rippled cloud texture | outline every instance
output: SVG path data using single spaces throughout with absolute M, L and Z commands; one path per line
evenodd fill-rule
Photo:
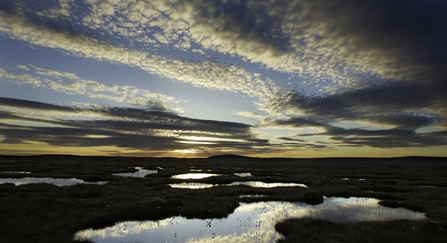
M 0 128 L 1 154 L 69 153 L 115 155 L 198 157 L 224 153 L 235 153 L 256 156 L 314 157 L 329 156 L 403 156 L 407 155 L 446 156 L 447 132 L 447 2 L 439 0 L 418 1 L 292 0 L 229 1 L 171 0 L 83 0 L 57 0 L 51 1 L 5 0 L 0 3 Z

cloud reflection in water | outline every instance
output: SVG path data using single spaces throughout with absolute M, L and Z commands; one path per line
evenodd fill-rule
M 191 183 L 189 183 L 184 182 L 184 183 L 169 184 L 172 188 L 189 189 L 201 189 L 210 188 L 216 185 L 211 184 L 203 183 L 189 182 Z
M 241 185 L 254 187 L 265 188 L 284 187 L 294 187 L 298 186 L 299 187 L 303 187 L 307 188 L 307 186 L 303 184 L 293 183 L 266 183 L 259 181 L 245 181 L 241 182 L 234 182 L 228 185 L 231 186 L 236 186 Z
M 174 175 L 170 178 L 175 179 L 201 179 L 214 176 L 219 176 L 218 174 L 204 173 L 187 173 L 185 174 Z
M 239 177 L 250 177 L 254 176 L 250 173 L 235 173 L 233 174 Z
M 303 184 L 293 183 L 266 183 L 259 181 L 242 181 L 240 182 L 235 182 L 228 184 L 217 184 L 197 183 L 193 182 L 189 183 L 179 183 L 169 184 L 172 188 L 193 189 L 201 189 L 210 188 L 216 186 L 247 186 L 259 188 L 265 188 L 286 187 L 303 187 L 308 188 L 307 186 Z
M 143 178 L 147 175 L 150 174 L 155 174 L 159 172 L 156 170 L 146 170 L 141 167 L 133 167 L 138 170 L 137 172 L 127 173 L 120 173 L 112 174 L 116 176 L 130 177 Z
M 68 179 L 56 178 L 39 178 L 28 177 L 24 178 L 5 178 L 0 179 L 0 184 L 9 183 L 15 184 L 17 186 L 28 184 L 37 184 L 41 183 L 52 184 L 58 186 L 72 186 L 78 184 L 92 184 L 103 185 L 107 183 L 108 182 L 103 181 L 95 182 L 86 182 L 80 179 L 72 178 Z
M 187 219 L 183 217 L 173 217 L 157 221 L 134 221 L 120 222 L 113 226 L 98 230 L 89 229 L 77 232 L 74 239 L 87 239 L 97 242 L 106 242 L 110 243 L 119 242 L 187 242 L 191 243 L 220 242 L 240 243 L 247 242 L 275 242 L 280 236 L 275 230 L 274 225 L 289 218 L 297 218 L 308 217 L 327 220 L 338 223 L 369 221 L 385 221 L 401 219 L 414 220 L 425 219 L 425 214 L 402 208 L 395 209 L 384 207 L 378 204 L 379 200 L 371 198 L 338 198 L 332 197 L 324 199 L 324 203 L 315 206 L 302 203 L 278 202 L 262 202 L 243 204 L 235 209 L 234 213 L 223 219 L 209 219 L 205 220 L 193 219 Z

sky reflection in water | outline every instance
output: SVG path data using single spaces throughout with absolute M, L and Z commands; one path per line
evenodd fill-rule
M 293 183 L 266 183 L 259 181 L 244 181 L 242 182 L 234 182 L 230 184 L 227 185 L 230 186 L 236 186 L 241 185 L 253 187 L 261 188 L 265 188 L 284 187 L 294 187 L 298 186 L 299 187 L 303 187 L 308 188 L 307 186 L 303 184 Z
M 347 199 L 343 198 L 325 198 L 324 203 L 315 206 L 302 203 L 278 202 L 263 202 L 243 204 L 235 209 L 234 213 L 223 219 L 210 219 L 206 220 L 188 219 L 181 217 L 173 217 L 157 221 L 130 221 L 118 223 L 114 226 L 98 230 L 89 229 L 76 233 L 75 239 L 87 239 L 97 242 L 117 243 L 122 242 L 203 242 L 233 242 L 237 243 L 250 242 L 275 242 L 280 236 L 274 229 L 275 224 L 289 218 L 309 217 L 328 220 L 339 223 L 366 221 L 382 221 L 400 219 L 416 220 L 425 218 L 424 213 L 420 213 L 401 208 L 393 209 L 378 205 L 379 200 L 370 198 L 360 198 L 352 197 Z
M 210 188 L 216 186 L 240 186 L 240 185 L 260 188 L 264 188 L 285 187 L 297 187 L 295 186 L 308 188 L 307 186 L 303 184 L 293 183 L 266 183 L 258 181 L 243 181 L 241 182 L 234 182 L 230 184 L 219 184 L 197 183 L 193 182 L 187 183 L 179 183 L 169 184 L 172 188 L 193 189 L 201 189 Z
M 95 182 L 86 182 L 80 179 L 72 178 L 68 179 L 56 178 L 37 178 L 27 177 L 25 178 L 1 178 L 0 180 L 0 184 L 8 183 L 12 183 L 16 185 L 17 186 L 28 184 L 34 184 L 41 183 L 52 184 L 58 186 L 72 186 L 78 184 L 92 184 L 103 185 L 107 183 L 108 182 L 103 181 Z
M 216 185 L 205 183 L 201 183 L 191 182 L 189 183 L 186 182 L 182 183 L 169 184 L 172 188 L 189 189 L 202 189 L 214 187 Z
M 175 179 L 201 179 L 214 176 L 219 176 L 218 174 L 204 173 L 187 173 L 185 174 L 174 175 L 170 178 Z
M 250 173 L 234 173 L 234 175 L 241 177 L 252 177 L 252 174 Z
M 16 174 L 31 174 L 31 172 L 23 171 L 0 171 L 0 173 Z
M 146 170 L 141 167 L 133 167 L 138 170 L 137 172 L 127 173 L 120 173 L 114 174 L 112 175 L 119 176 L 127 177 L 144 178 L 146 175 L 151 174 L 155 174 L 159 172 L 156 170 Z
M 239 198 L 254 198 L 265 197 L 268 195 L 254 194 L 242 194 L 244 195 L 240 195 Z

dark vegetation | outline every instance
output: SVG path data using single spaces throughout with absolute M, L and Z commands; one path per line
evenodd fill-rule
M 283 234 L 285 238 L 278 241 L 280 243 L 313 242 L 317 243 L 324 242 L 380 242 L 410 242 L 419 243 L 424 242 L 428 243 L 433 242 L 445 242 L 445 232 L 440 228 L 441 226 L 434 222 L 410 221 L 401 220 L 381 222 L 364 222 L 356 223 L 338 224 L 327 221 L 305 218 L 303 219 L 291 219 L 284 222 L 278 223 L 275 227 L 277 231 Z
M 247 159 L 257 159 L 251 157 L 238 155 L 230 154 L 223 154 L 221 155 L 216 155 L 208 157 L 208 159 L 220 159 L 233 160 L 242 159 L 240 160 Z
M 323 196 L 357 197 L 373 197 L 381 200 L 380 204 L 387 207 L 402 207 L 426 213 L 428 220 L 414 221 L 365 222 L 361 223 L 339 224 L 306 218 L 302 219 L 291 219 L 277 224 L 276 230 L 285 236 L 280 242 L 444 242 L 447 237 L 447 170 L 438 169 L 447 165 L 446 158 L 419 158 L 415 157 L 387 159 L 261 159 L 223 156 L 205 159 L 141 158 L 111 157 L 86 157 L 55 155 L 22 157 L 0 156 L 0 178 L 46 177 L 57 178 L 78 178 L 88 182 L 109 181 L 106 185 L 80 185 L 61 187 L 44 184 L 33 184 L 18 186 L 11 184 L 0 184 L 0 242 L 73 242 L 73 236 L 77 231 L 88 228 L 101 228 L 125 220 L 152 220 L 181 215 L 190 218 L 222 218 L 233 212 L 240 202 L 271 201 L 295 201 L 317 204 L 323 202 Z M 244 186 L 218 187 L 196 190 L 172 188 L 167 184 L 190 181 L 217 184 L 248 180 L 270 182 L 286 182 L 303 183 L 310 187 L 254 188 Z M 189 173 L 192 168 L 223 175 L 199 180 L 175 180 L 170 178 L 173 174 Z M 113 173 L 134 172 L 137 165 L 153 171 L 160 167 L 157 174 L 151 174 L 143 178 L 113 177 Z M 254 177 L 237 177 L 232 173 L 251 172 Z M 261 198 L 253 197 L 239 198 L 242 194 L 267 195 Z M 5 173 L 14 171 L 26 171 L 32 174 Z

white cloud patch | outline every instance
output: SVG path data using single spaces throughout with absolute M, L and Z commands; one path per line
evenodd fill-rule
M 255 119 L 259 119 L 260 120 L 265 118 L 266 117 L 262 115 L 255 112 L 245 111 L 240 111 L 236 113 L 239 116 L 249 118 Z
M 71 95 L 83 95 L 89 98 L 108 100 L 127 104 L 151 107 L 162 110 L 180 110 L 169 107 L 163 103 L 176 103 L 177 101 L 172 97 L 163 94 L 152 92 L 148 90 L 138 88 L 134 86 L 110 85 L 103 84 L 99 82 L 82 78 L 73 73 L 56 71 L 51 69 L 43 68 L 32 65 L 18 65 L 25 68 L 33 72 L 33 75 L 25 74 L 14 74 L 1 69 L 0 76 L 4 81 L 8 81 L 14 84 L 21 85 L 31 85 L 35 87 L 42 88 Z
M 201 87 L 218 90 L 225 90 L 235 92 L 242 92 L 258 99 L 265 99 L 273 96 L 275 87 L 241 68 L 231 65 L 225 65 L 209 61 L 193 62 L 170 59 L 154 54 L 111 45 L 93 38 L 79 35 L 74 35 L 67 32 L 60 31 L 56 31 L 47 27 L 30 24 L 23 15 L 9 15 L 0 11 L 0 31 L 14 39 L 18 39 L 34 45 L 62 50 L 67 54 L 87 58 L 105 61 L 116 64 L 138 67 L 150 73 L 171 79 L 191 84 L 197 87 Z
M 21 70 L 29 71 L 29 68 L 27 66 L 23 65 L 16 65 L 16 68 L 23 69 Z

